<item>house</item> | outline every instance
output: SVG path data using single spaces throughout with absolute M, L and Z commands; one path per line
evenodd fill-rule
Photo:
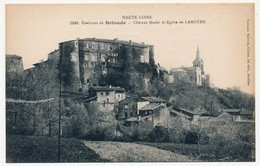
M 167 120 L 170 115 L 168 108 L 166 106 L 166 101 L 163 99 L 156 97 L 141 97 L 137 103 L 137 110 L 136 117 L 131 117 L 127 119 L 126 119 L 125 123 L 127 126 L 131 126 L 144 123 L 151 125 L 153 127 L 157 126 L 158 125 L 167 125 Z
M 89 97 L 95 99 L 92 99 L 98 103 L 116 103 L 120 101 L 125 99 L 125 90 L 124 88 L 116 87 L 108 86 L 110 87 L 104 86 L 94 86 L 89 89 Z
M 240 113 L 240 116 L 247 119 L 252 120 L 254 120 L 255 116 L 254 111 L 251 111 L 243 109 L 242 110 Z
M 132 96 L 128 96 L 123 100 L 121 100 L 118 104 L 118 112 L 116 116 L 116 119 L 119 120 L 123 120 L 127 119 L 131 117 L 137 117 L 137 107 L 138 99 L 136 97 Z
M 243 109 L 222 109 L 222 112 L 225 112 L 230 114 L 231 115 L 239 115 L 242 110 Z
M 192 111 L 182 108 L 181 108 L 173 107 L 175 108 L 171 108 L 170 111 L 170 116 L 172 117 L 176 117 L 178 115 L 182 116 L 189 120 L 193 120 L 196 121 L 199 117 L 201 113 L 201 112 L 196 110 Z
M 139 109 L 145 106 L 145 105 L 153 103 L 162 104 L 166 105 L 166 100 L 162 99 L 158 97 L 141 97 L 138 102 L 137 105 L 137 114 L 139 114 Z

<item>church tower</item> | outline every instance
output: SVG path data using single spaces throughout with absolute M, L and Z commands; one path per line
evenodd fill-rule
M 200 67 L 201 71 L 202 71 L 202 75 L 204 75 L 204 63 L 202 59 L 200 57 L 199 47 L 197 45 L 197 49 L 196 58 L 193 62 L 193 67 Z

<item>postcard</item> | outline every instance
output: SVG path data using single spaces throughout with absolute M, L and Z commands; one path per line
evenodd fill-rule
M 255 157 L 255 3 L 147 3 L 145 4 L 6 4 L 6 54 L 5 58 L 6 76 L 6 108 L 5 112 L 6 138 L 6 163 L 82 163 L 96 162 L 100 163 L 125 162 L 255 162 Z

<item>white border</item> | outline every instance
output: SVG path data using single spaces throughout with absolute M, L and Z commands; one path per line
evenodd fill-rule
M 255 3 L 255 65 L 255 85 L 258 85 L 259 85 L 259 77 L 256 76 L 260 70 L 259 62 L 259 45 L 260 33 L 259 35 L 260 28 L 259 11 L 260 3 L 255 0 L 161 0 L 163 1 L 155 0 L 94 0 L 36 0 L 0 0 L 0 34 L 1 32 L 0 38 L 1 42 L 0 47 L 0 77 L 1 75 L 0 88 L 1 91 L 0 96 L 0 108 L 1 112 L 0 117 L 0 132 L 1 136 L 0 138 L 1 142 L 0 147 L 0 165 L 37 165 L 35 164 L 5 164 L 5 4 L 58 4 L 75 3 L 73 4 L 82 3 Z M 259 115 L 258 110 L 260 110 L 259 105 L 259 94 L 260 90 L 258 86 L 256 86 L 255 91 L 256 101 L 256 162 L 243 163 L 231 162 L 216 163 L 200 162 L 193 163 L 189 162 L 167 163 L 142 163 L 140 165 L 173 165 L 208 165 L 259 165 L 259 133 L 257 129 L 259 129 Z M 107 165 L 135 165 L 140 163 L 81 163 L 72 165 Z M 71 165 L 71 163 L 52 164 L 48 163 L 49 164 L 36 164 L 39 165 Z

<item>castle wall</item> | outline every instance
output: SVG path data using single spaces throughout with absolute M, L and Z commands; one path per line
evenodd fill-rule
M 76 40 L 60 43 L 60 54 L 62 57 L 62 61 L 64 89 L 66 91 L 72 91 L 76 92 L 80 91 L 87 92 L 90 87 L 94 85 L 100 85 L 100 78 L 107 78 L 108 82 L 107 83 L 115 86 L 119 86 L 123 87 L 127 89 L 133 89 L 137 87 L 137 89 L 149 89 L 150 85 L 149 81 L 152 75 L 150 70 L 142 73 L 136 70 L 136 65 L 141 64 L 154 64 L 153 53 L 153 47 L 148 45 L 132 43 L 131 40 L 129 43 L 115 40 L 87 39 L 78 39 Z
M 6 55 L 6 72 L 9 73 L 15 73 L 19 75 L 23 75 L 24 70 L 23 65 L 22 57 L 15 55 Z

